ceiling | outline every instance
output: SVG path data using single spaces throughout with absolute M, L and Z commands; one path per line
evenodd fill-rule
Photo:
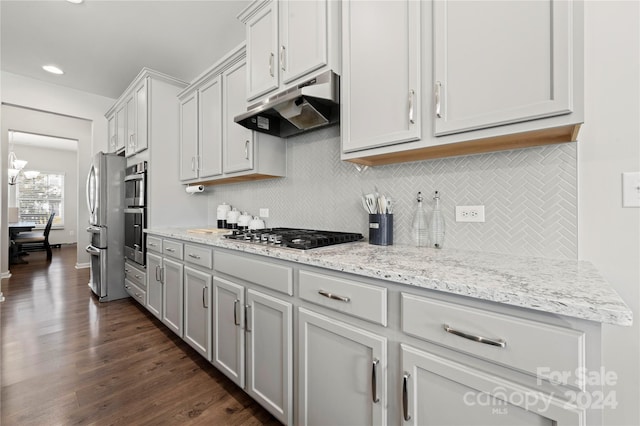
M 144 66 L 189 82 L 244 40 L 244 26 L 235 16 L 249 4 L 248 0 L 224 1 L 220 0 L 136 1 L 106 0 L 85 0 L 83 4 L 76 5 L 63 0 L 34 1 L 16 0 L 1 0 L 0 4 L 1 30 L 1 70 L 112 98 L 118 98 Z M 53 64 L 64 70 L 64 75 L 53 75 L 43 70 L 42 65 Z

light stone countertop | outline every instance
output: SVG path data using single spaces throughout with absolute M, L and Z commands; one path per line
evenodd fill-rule
M 221 234 L 204 234 L 187 232 L 187 228 L 160 228 L 145 230 L 149 234 L 230 249 L 378 279 L 530 309 L 608 324 L 628 326 L 632 324 L 632 311 L 610 285 L 588 261 L 561 260 L 452 249 L 419 248 L 401 245 L 387 246 L 377 246 L 362 242 L 342 244 L 304 251 L 295 249 L 275 247 L 225 239 Z

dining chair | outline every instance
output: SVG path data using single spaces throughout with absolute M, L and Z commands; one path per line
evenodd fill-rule
M 50 215 L 43 232 L 23 232 L 13 239 L 19 253 L 26 249 L 44 249 L 47 253 L 47 259 L 48 261 L 52 260 L 52 250 L 48 240 L 55 212 Z

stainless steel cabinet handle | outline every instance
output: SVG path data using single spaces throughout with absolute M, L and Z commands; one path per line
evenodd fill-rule
M 208 308 L 208 306 L 206 302 L 206 286 L 201 290 L 203 290 L 202 293 L 203 308 Z
M 245 308 L 245 329 L 247 332 L 251 332 L 252 331 L 250 327 L 251 322 L 250 313 L 251 306 L 250 305 L 246 305 Z
M 350 302 L 350 298 L 345 296 L 341 296 L 334 294 L 331 293 L 324 290 L 319 290 L 318 293 L 323 296 L 334 300 L 342 301 L 346 303 Z
M 441 112 L 441 88 L 442 84 L 438 81 L 435 86 L 435 113 L 437 118 L 441 118 L 442 117 Z
M 148 241 L 148 245 L 152 247 L 156 247 L 157 245 L 157 244 L 149 242 Z
M 282 70 L 285 71 L 286 71 L 285 60 L 285 49 L 286 49 L 284 45 L 282 45 L 280 51 L 280 65 Z
M 135 274 L 135 276 L 137 279 L 141 279 L 143 277 L 139 276 L 141 275 Z
M 165 250 L 172 253 L 175 252 L 175 249 L 171 248 L 165 248 Z
M 160 282 L 161 280 L 159 275 L 159 271 L 160 267 L 159 265 L 156 265 L 155 270 L 155 275 L 156 281 Z
M 412 88 L 409 93 L 409 121 L 412 125 L 413 124 L 415 123 L 414 116 L 414 103 L 413 105 L 414 100 L 415 92 Z
M 248 160 L 249 158 L 249 145 L 250 141 L 248 140 L 246 140 L 245 143 L 245 159 Z
M 191 254 L 188 254 L 189 257 L 196 259 L 200 259 L 202 258 L 198 255 L 194 254 L 189 253 Z
M 506 341 L 503 339 L 496 339 L 488 338 L 463 332 L 452 328 L 448 324 L 443 324 L 443 327 L 446 332 L 453 334 L 457 336 L 477 342 L 499 347 L 502 348 L 506 347 Z
M 377 395 L 377 376 L 376 372 L 377 366 L 379 363 L 379 359 L 374 359 L 372 363 L 372 374 L 371 381 L 372 399 L 373 403 L 377 403 L 380 401 Z
M 194 171 L 195 171 L 195 157 L 192 157 L 191 162 L 191 170 Z
M 132 288 L 130 286 L 126 285 L 125 284 L 125 289 L 129 290 Z
M 235 325 L 239 326 L 240 324 L 238 317 L 238 308 L 239 300 L 237 299 L 235 300 L 234 301 L 234 325 Z
M 165 276 L 165 269 L 164 267 L 160 267 L 160 281 L 163 285 L 165 282 L 164 283 Z
M 269 72 L 271 77 L 274 77 L 273 64 L 274 66 L 274 54 L 272 53 L 270 53 L 269 64 Z
M 142 299 L 142 295 L 141 294 L 136 292 L 135 295 L 137 297 L 140 299 Z
M 409 415 L 408 398 L 408 380 L 410 376 L 410 374 L 406 372 L 405 372 L 403 376 L 402 395 L 403 417 L 405 421 L 407 421 L 411 420 L 411 416 Z

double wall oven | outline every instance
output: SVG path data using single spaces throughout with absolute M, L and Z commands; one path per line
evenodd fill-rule
M 145 265 L 145 235 L 143 231 L 146 225 L 146 217 L 147 161 L 132 165 L 126 168 L 124 184 L 125 186 L 125 208 L 124 212 L 125 220 L 125 237 L 124 252 L 125 258 L 141 265 Z

